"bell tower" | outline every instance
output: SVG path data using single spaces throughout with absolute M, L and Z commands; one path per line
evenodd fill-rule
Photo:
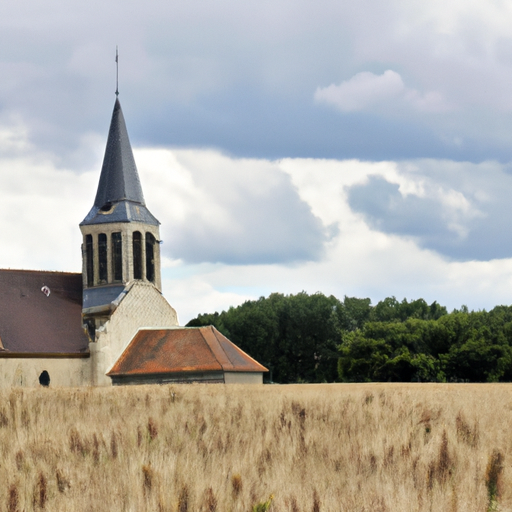
M 146 207 L 142 190 L 117 91 L 97 193 L 92 209 L 80 224 L 82 234 L 83 318 L 93 339 L 95 330 L 106 322 L 132 281 L 142 281 L 153 284 L 160 292 L 161 287 L 159 222 Z

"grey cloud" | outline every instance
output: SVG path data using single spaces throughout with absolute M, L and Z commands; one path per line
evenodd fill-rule
M 462 261 L 507 258 L 512 257 L 512 237 L 508 236 L 512 214 L 512 205 L 509 198 L 512 193 L 512 180 L 506 167 L 492 162 L 481 164 L 438 162 L 424 161 L 414 165 L 414 174 L 418 175 L 418 167 L 422 170 L 418 177 L 428 178 L 435 187 L 454 190 L 462 195 L 470 206 L 467 211 L 456 211 L 434 194 L 427 192 L 423 197 L 413 194 L 403 195 L 396 184 L 390 183 L 380 176 L 374 176 L 365 184 L 352 187 L 349 191 L 349 203 L 353 211 L 360 213 L 372 228 L 388 233 L 414 238 L 420 246 L 433 250 L 449 258 Z M 407 174 L 408 164 L 403 163 L 398 169 Z
M 354 211 L 364 214 L 373 226 L 385 232 L 418 237 L 424 240 L 428 240 L 448 237 L 449 233 L 444 222 L 439 213 L 439 206 L 434 200 L 411 195 L 403 197 L 397 184 L 390 183 L 383 178 L 374 176 L 370 178 L 368 184 L 351 187 L 349 198 L 349 204 Z
M 272 184 L 264 194 L 254 191 L 250 179 L 244 179 L 243 172 L 238 176 L 230 177 L 217 174 L 214 180 L 206 181 L 195 173 L 196 183 L 202 183 L 201 189 L 223 209 L 223 222 L 212 223 L 208 217 L 207 206 L 202 204 L 192 204 L 191 212 L 183 218 L 166 220 L 167 225 L 163 225 L 164 253 L 174 258 L 179 258 L 191 263 L 208 262 L 221 262 L 227 264 L 252 264 L 291 263 L 301 261 L 317 261 L 323 257 L 325 244 L 337 233 L 337 225 L 325 227 L 319 219 L 313 215 L 309 206 L 301 200 L 291 183 L 289 176 L 276 169 L 272 174 Z M 262 179 L 269 178 L 267 173 Z M 228 192 L 222 189 L 228 186 Z
M 174 4 L 159 0 L 147 5 L 132 3 L 129 9 L 117 0 L 108 3 L 95 0 L 82 4 L 48 0 L 35 3 L 24 0 L 0 6 L 0 117 L 19 116 L 27 123 L 32 143 L 62 159 L 62 164 L 84 168 L 83 134 L 106 132 L 115 89 L 114 46 L 120 44 L 121 96 L 133 144 L 219 148 L 239 156 L 392 159 L 426 157 L 479 161 L 493 157 L 502 161 L 512 160 L 512 122 L 510 118 L 512 74 L 509 68 L 510 38 L 494 34 L 493 17 L 479 16 L 483 8 L 472 6 L 464 15 L 470 29 L 460 31 L 456 12 L 444 13 L 441 21 L 425 2 L 418 14 L 386 0 L 380 3 L 321 0 L 317 2 L 278 0 L 269 4 L 255 1 L 207 3 L 196 0 Z M 410 91 L 435 92 L 461 107 L 457 112 L 395 112 L 337 113 L 312 102 L 316 88 L 340 83 L 366 70 L 380 76 L 387 69 L 397 70 Z M 437 27 L 443 21 L 455 27 L 448 35 Z

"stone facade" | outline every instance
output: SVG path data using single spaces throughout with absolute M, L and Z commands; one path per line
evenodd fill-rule
M 91 358 L 86 355 L 79 357 L 71 357 L 67 356 L 61 357 L 28 356 L 8 358 L 0 358 L 0 388 L 21 387 L 33 387 L 40 386 L 40 376 L 45 370 L 49 375 L 51 387 L 76 387 L 87 386 L 91 384 Z
M 169 304 L 157 289 L 151 283 L 147 283 L 134 281 L 130 286 L 126 294 L 107 322 L 96 331 L 96 341 L 90 343 L 92 374 L 92 385 L 99 386 L 109 386 L 113 382 L 106 374 L 117 360 L 139 329 L 146 327 L 155 328 L 165 328 L 177 326 L 178 320 L 176 312 Z
M 103 284 L 112 284 L 116 282 L 113 275 L 112 265 L 107 263 L 107 280 L 102 283 L 99 278 L 98 272 L 99 266 L 98 236 L 101 234 L 106 234 L 107 246 L 107 262 L 109 263 L 113 261 L 112 248 L 112 233 L 121 233 L 122 245 L 122 277 L 120 283 L 126 283 L 134 280 L 133 235 L 136 232 L 143 234 L 141 251 L 142 253 L 142 280 L 147 282 L 146 255 L 146 237 L 148 232 L 159 242 L 160 238 L 158 226 L 150 225 L 140 222 L 118 222 L 116 223 L 85 225 L 80 227 L 83 235 L 82 256 L 82 272 L 84 289 L 89 287 L 88 283 L 86 248 L 86 236 L 91 235 L 93 239 L 93 286 L 99 286 Z M 155 275 L 154 284 L 161 291 L 161 273 L 160 250 L 159 243 L 156 243 L 154 249 L 154 263 Z
M 177 314 L 153 284 L 134 280 L 127 288 L 108 319 L 95 333 L 95 341 L 89 342 L 89 352 L 80 354 L 44 354 L 0 352 L 0 388 L 8 388 L 13 386 L 30 387 L 39 386 L 41 374 L 46 371 L 49 376 L 51 387 L 112 386 L 112 379 L 105 375 L 119 357 L 140 328 L 146 327 L 159 328 L 174 327 L 178 325 Z
M 224 384 L 263 384 L 263 373 L 259 372 L 224 372 Z

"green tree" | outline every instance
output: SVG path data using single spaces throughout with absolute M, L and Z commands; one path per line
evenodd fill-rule
M 236 344 L 253 357 L 273 370 L 273 379 L 277 382 L 331 382 L 337 379 L 337 365 L 340 331 L 346 320 L 344 305 L 333 296 L 327 297 L 320 293 L 309 295 L 303 292 L 295 295 L 272 294 L 267 298 L 262 297 L 256 301 L 248 301 L 240 306 L 219 314 L 209 315 L 202 315 L 189 322 L 188 326 L 207 325 L 211 323 Z
M 343 309 L 344 311 L 342 328 L 347 331 L 351 331 L 362 328 L 365 323 L 369 320 L 372 311 L 371 302 L 369 298 L 362 299 L 344 296 Z
M 460 346 L 453 346 L 449 353 L 442 356 L 442 359 L 446 375 L 453 381 L 484 382 L 499 382 L 506 374 L 510 375 L 510 368 L 512 364 L 512 351 L 510 346 L 490 344 L 485 340 L 481 338 L 474 340 L 473 339 Z
M 364 382 L 379 381 L 382 373 L 382 369 L 389 359 L 391 352 L 391 348 L 382 340 L 377 340 L 365 337 L 362 332 L 359 330 L 344 335 L 342 344 L 340 347 L 340 357 L 338 363 L 338 371 L 340 380 L 347 382 Z

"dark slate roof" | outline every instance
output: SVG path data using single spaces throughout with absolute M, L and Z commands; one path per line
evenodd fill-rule
M 83 309 L 99 307 L 108 305 L 115 301 L 125 290 L 125 285 L 109 285 L 105 286 L 84 289 L 83 294 Z
M 158 221 L 146 208 L 143 194 L 124 118 L 119 100 L 116 98 L 109 131 L 105 153 L 97 192 L 93 207 L 81 225 L 104 223 L 139 221 L 150 224 L 159 225 Z
M 152 225 L 160 225 L 159 221 L 150 213 L 146 206 L 126 201 L 123 201 L 113 204 L 109 210 L 103 211 L 95 205 L 80 225 L 99 224 L 121 222 L 134 222 L 136 221 Z
M 3 346 L 0 350 L 0 357 L 12 352 L 44 354 L 75 354 L 88 352 L 88 339 L 82 327 L 81 311 L 82 307 L 82 275 L 75 273 L 52 272 L 21 270 L 0 269 L 0 341 Z M 48 296 L 42 291 L 44 286 L 47 290 Z
M 204 327 L 173 328 L 163 329 L 143 329 L 138 332 L 108 374 L 112 377 L 125 376 L 157 375 L 175 373 L 204 371 L 253 372 L 264 372 L 269 371 L 230 341 L 212 326 Z

